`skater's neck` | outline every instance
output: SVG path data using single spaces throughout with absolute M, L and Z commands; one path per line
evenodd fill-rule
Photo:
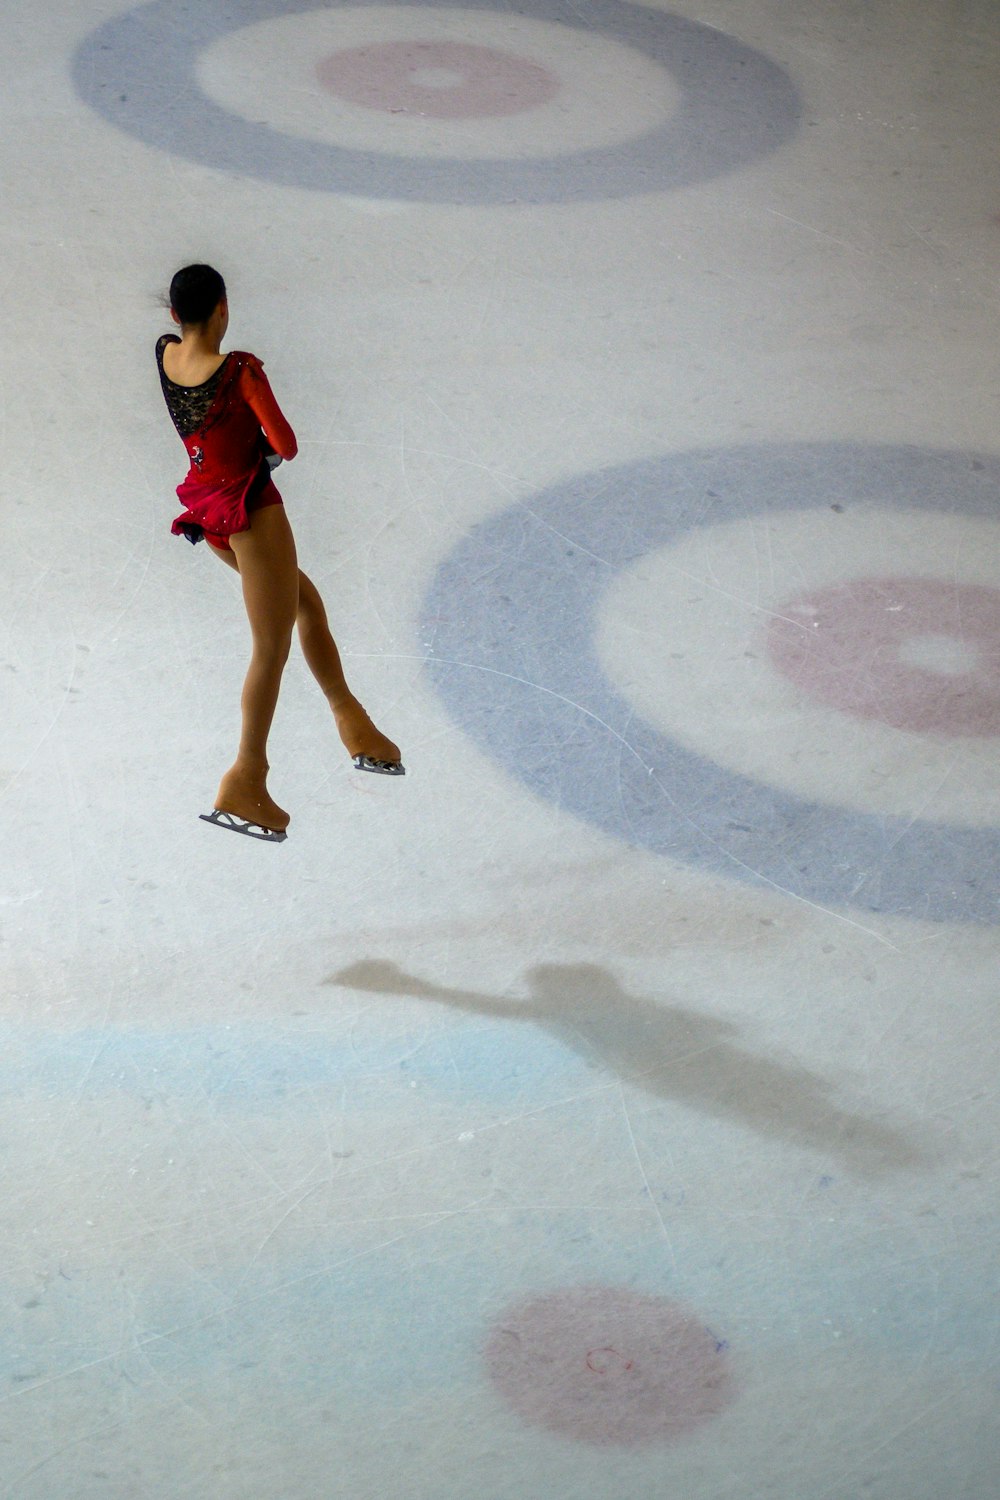
M 221 337 L 217 336 L 213 337 L 207 336 L 203 329 L 184 329 L 181 334 L 181 346 L 186 356 L 194 359 L 199 358 L 217 358 L 221 352 Z
M 221 351 L 221 343 L 228 328 L 229 318 L 227 302 L 222 299 L 205 323 L 191 324 L 182 324 L 176 312 L 172 310 L 172 316 L 180 328 L 182 346 L 186 355 L 195 358 L 218 358 Z

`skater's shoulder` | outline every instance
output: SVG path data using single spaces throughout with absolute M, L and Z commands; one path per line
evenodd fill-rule
M 260 393 L 269 383 L 264 368 L 264 361 L 252 352 L 244 350 L 234 350 L 230 357 L 235 370 L 235 377 L 240 388 L 246 396 L 250 396 L 255 392 Z

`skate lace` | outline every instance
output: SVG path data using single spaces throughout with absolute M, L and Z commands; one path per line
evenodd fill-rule
M 180 436 L 185 439 L 202 426 L 214 402 L 228 364 L 228 357 L 211 377 L 200 385 L 192 387 L 182 386 L 171 381 L 164 371 L 163 362 L 163 349 L 168 342 L 180 342 L 174 336 L 164 335 L 157 341 L 156 354 L 161 386 L 169 414 Z

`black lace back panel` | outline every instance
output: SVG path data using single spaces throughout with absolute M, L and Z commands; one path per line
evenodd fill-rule
M 163 349 L 168 342 L 181 342 L 176 336 L 165 334 L 157 341 L 156 354 L 161 386 L 169 413 L 178 432 L 182 439 L 187 438 L 202 426 L 212 407 L 227 368 L 229 355 L 218 369 L 208 380 L 197 386 L 189 387 L 176 384 L 166 375 L 163 364 Z

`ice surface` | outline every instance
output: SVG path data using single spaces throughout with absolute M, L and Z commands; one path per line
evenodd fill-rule
M 541 5 L 535 17 L 478 5 L 297 7 L 250 0 L 225 10 L 82 0 L 38 11 L 4 5 L 0 393 L 0 1136 L 3 1164 L 0 1494 L 21 1500 L 366 1500 L 653 1500 L 989 1500 L 1000 1475 L 996 1301 L 997 742 L 841 714 L 768 658 L 767 620 L 812 592 L 891 576 L 949 585 L 949 621 L 913 630 L 897 664 L 945 690 L 1000 694 L 1000 643 L 961 634 L 962 604 L 1000 579 L 996 491 L 1000 17 L 994 4 L 733 3 Z M 260 354 L 302 448 L 278 473 L 303 566 L 321 588 L 356 691 L 404 751 L 405 779 L 358 775 L 296 650 L 270 743 L 271 787 L 293 820 L 280 848 L 222 835 L 199 821 L 234 750 L 248 636 L 236 577 L 168 534 L 184 457 L 162 406 L 152 354 L 169 274 L 192 258 L 218 263 L 231 286 L 231 344 Z M 441 127 L 335 102 L 311 53 L 419 37 L 501 49 L 558 74 L 564 93 L 538 113 Z M 667 798 L 673 823 L 717 840 L 652 844 Z M 757 810 L 771 791 L 796 817 L 764 837 Z

